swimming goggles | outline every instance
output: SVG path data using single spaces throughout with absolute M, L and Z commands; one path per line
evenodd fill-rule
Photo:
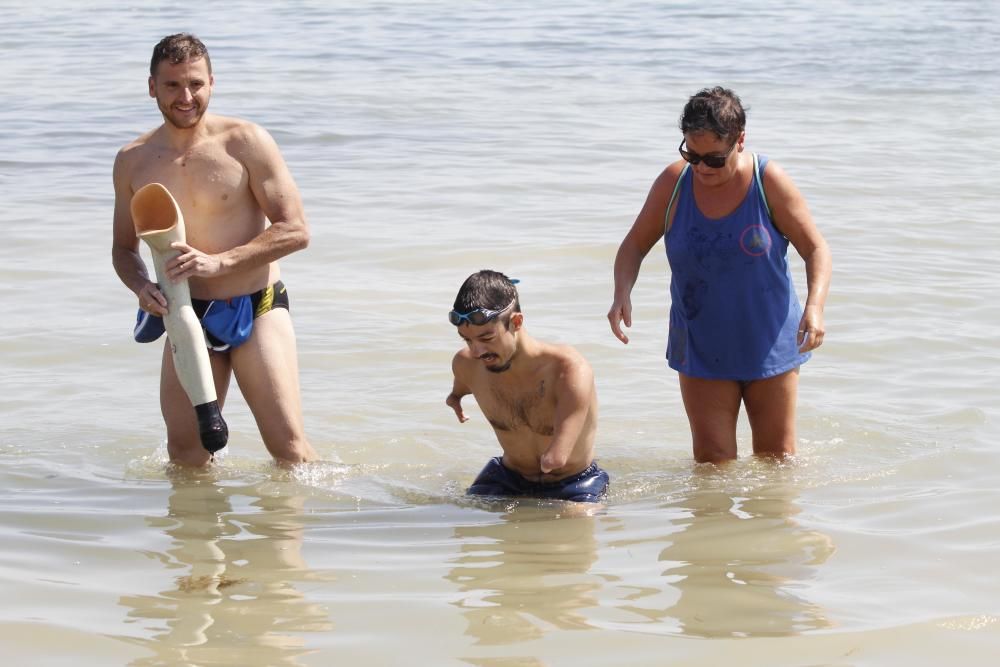
M 728 157 L 735 147 L 738 140 L 733 143 L 725 154 L 720 155 L 718 154 L 700 155 L 683 148 L 686 139 L 683 139 L 678 148 L 680 154 L 683 159 L 693 165 L 696 165 L 702 162 L 708 167 L 714 169 L 722 168 L 725 164 Z
M 516 296 L 507 306 L 499 310 L 494 310 L 483 308 L 478 308 L 466 313 L 460 313 L 455 310 L 450 311 L 448 317 L 451 324 L 455 326 L 459 326 L 466 322 L 473 325 L 478 326 L 484 325 L 490 322 L 509 309 L 517 302 Z

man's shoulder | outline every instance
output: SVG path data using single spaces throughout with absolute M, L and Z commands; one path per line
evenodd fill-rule
M 140 135 L 131 141 L 122 146 L 119 151 L 119 155 L 133 155 L 142 151 L 142 149 L 149 145 L 161 127 L 157 127 L 146 132 Z
M 206 115 L 206 126 L 212 136 L 243 141 L 251 141 L 266 132 L 261 126 L 254 122 L 246 119 L 236 117 L 216 115 Z
M 571 345 L 563 343 L 544 343 L 545 351 L 551 358 L 556 359 L 565 363 L 582 363 L 589 366 L 589 363 L 581 352 L 575 347 Z
M 225 116 L 212 116 L 209 120 L 208 128 L 213 140 L 223 147 L 227 152 L 243 162 L 248 163 L 269 159 L 276 147 L 270 135 L 263 127 L 256 123 L 245 119 Z
M 116 165 L 123 167 L 129 168 L 142 160 L 144 155 L 148 154 L 151 145 L 155 143 L 155 138 L 157 133 L 160 128 L 154 128 L 134 139 L 120 148 L 116 157 Z
M 563 376 L 570 375 L 578 376 L 583 375 L 592 376 L 592 369 L 590 364 L 581 352 L 571 345 L 563 344 L 542 343 L 543 361 L 555 375 Z

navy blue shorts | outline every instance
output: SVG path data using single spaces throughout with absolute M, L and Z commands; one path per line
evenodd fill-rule
M 467 491 L 468 495 L 491 496 L 521 496 L 579 502 L 601 502 L 607 493 L 609 478 L 608 473 L 594 463 L 579 473 L 559 481 L 543 483 L 529 480 L 504 466 L 501 457 L 493 457 L 479 474 Z

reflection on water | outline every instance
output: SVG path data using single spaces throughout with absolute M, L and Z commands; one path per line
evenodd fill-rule
M 464 595 L 455 603 L 462 611 L 467 621 L 466 633 L 482 645 L 513 644 L 540 638 L 550 629 L 570 630 L 589 628 L 582 611 L 597 605 L 596 593 L 603 583 L 596 577 L 587 575 L 597 557 L 594 516 L 582 515 L 553 518 L 554 509 L 520 504 L 514 511 L 502 514 L 499 522 L 456 526 L 454 536 L 461 544 L 459 555 L 453 559 L 454 565 L 445 578 L 457 585 Z
M 794 485 L 776 484 L 750 490 L 731 491 L 718 488 L 708 480 L 706 485 L 669 506 L 679 518 L 674 523 L 680 530 L 670 535 L 671 541 L 660 553 L 659 560 L 667 566 L 664 575 L 679 595 L 673 606 L 660 610 L 635 610 L 657 619 L 674 618 L 680 633 L 702 637 L 740 637 L 785 636 L 832 626 L 821 607 L 803 598 L 797 590 L 835 550 L 829 536 L 797 524 L 793 517 L 801 511 L 795 503 L 796 491 Z
M 273 489 L 270 482 L 238 483 L 179 475 L 174 481 L 166 516 L 148 519 L 152 527 L 163 529 L 174 544 L 165 554 L 154 554 L 168 570 L 176 571 L 173 587 L 156 595 L 124 596 L 119 603 L 131 609 L 128 615 L 155 629 L 151 639 L 136 640 L 154 652 L 154 656 L 134 662 L 136 666 L 184 663 L 298 665 L 297 657 L 307 652 L 299 633 L 331 630 L 332 624 L 324 607 L 307 601 L 295 584 L 317 579 L 302 560 L 302 497 L 290 493 L 287 484 Z

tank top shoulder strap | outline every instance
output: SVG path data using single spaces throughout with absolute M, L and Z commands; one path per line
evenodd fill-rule
M 756 153 L 752 153 L 754 166 L 755 178 L 759 194 L 769 218 L 773 221 L 773 215 L 769 205 L 764 187 L 762 173 L 769 159 L 765 156 L 760 156 Z
M 690 168 L 690 164 L 686 163 L 679 174 L 667 206 L 664 219 L 664 237 L 669 230 L 668 225 L 670 217 L 670 212 L 678 195 L 683 180 Z

